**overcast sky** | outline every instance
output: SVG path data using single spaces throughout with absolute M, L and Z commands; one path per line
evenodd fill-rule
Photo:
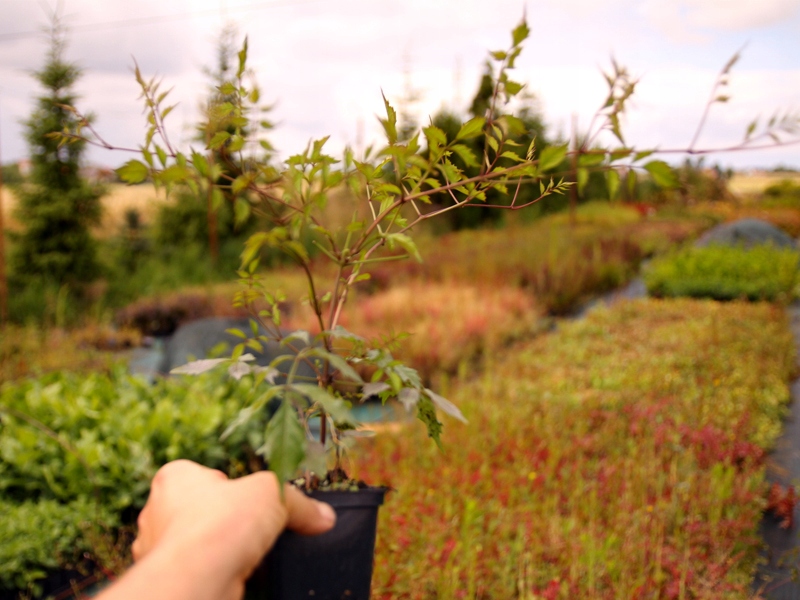
M 134 57 L 145 75 L 159 75 L 180 105 L 171 115 L 173 135 L 189 143 L 192 123 L 208 83 L 201 69 L 214 63 L 214 45 L 223 23 L 232 22 L 249 37 L 251 62 L 266 100 L 277 104 L 271 117 L 279 123 L 271 139 L 284 157 L 302 149 L 310 139 L 331 135 L 330 149 L 379 141 L 378 115 L 382 110 L 381 90 L 396 105 L 409 81 L 422 98 L 413 108 L 422 123 L 443 106 L 464 113 L 477 86 L 488 51 L 507 48 L 511 31 L 526 10 L 532 33 L 513 75 L 537 96 L 551 134 L 569 134 L 574 114 L 584 128 L 607 91 L 600 69 L 609 70 L 611 55 L 640 79 L 635 101 L 624 125 L 630 142 L 639 147 L 679 148 L 688 146 L 719 70 L 736 51 L 747 45 L 729 80 L 730 103 L 714 106 L 698 147 L 724 147 L 739 143 L 749 122 L 756 117 L 769 118 L 775 111 L 800 113 L 800 0 L 139 0 L 62 0 L 64 20 L 69 30 L 66 58 L 82 67 L 79 109 L 97 114 L 96 127 L 112 144 L 134 147 L 142 141 L 145 126 L 131 69 Z M 29 73 L 43 64 L 48 41 L 40 32 L 47 22 L 45 6 L 55 7 L 56 0 L 0 0 L 0 150 L 4 163 L 27 156 L 21 121 L 29 115 L 37 88 Z M 719 154 L 711 161 L 738 168 L 784 164 L 800 169 L 800 145 L 765 151 Z M 129 157 L 93 149 L 89 161 L 116 167 Z

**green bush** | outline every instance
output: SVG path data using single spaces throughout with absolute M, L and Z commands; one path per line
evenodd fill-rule
M 764 198 L 762 204 L 763 207 L 778 208 L 786 207 L 791 208 L 800 208 L 800 184 L 790 180 L 783 180 L 778 183 L 772 185 L 766 188 L 764 192 Z
M 649 294 L 658 297 L 671 297 L 684 296 L 722 300 L 745 299 L 751 300 L 784 301 L 790 299 L 798 283 L 798 253 L 790 249 L 780 249 L 766 244 L 749 248 L 712 245 L 707 247 L 685 249 L 657 260 L 645 271 L 645 281 Z
M 80 560 L 82 552 L 93 551 L 84 533 L 98 523 L 108 527 L 116 524 L 116 517 L 109 511 L 86 498 L 82 498 L 69 504 L 61 504 L 54 500 L 35 502 L 30 501 L 17 504 L 0 499 L 0 512 L 3 516 L 3 526 L 0 547 L 0 596 L 5 591 L 22 590 L 38 597 L 42 590 L 36 582 L 47 576 L 48 572 Z
M 180 458 L 191 459 L 214 468 L 235 469 L 235 462 L 248 460 L 247 448 L 260 446 L 260 419 L 253 419 L 252 425 L 221 443 L 220 435 L 253 393 L 252 382 L 224 380 L 217 375 L 195 379 L 169 379 L 151 385 L 141 379 L 119 371 L 109 376 L 97 374 L 84 377 L 67 374 L 52 374 L 36 380 L 7 384 L 0 389 L 0 498 L 21 502 L 28 500 L 49 499 L 67 502 L 86 497 L 98 498 L 106 506 L 117 511 L 143 506 L 153 474 L 163 463 Z
M 70 564 L 75 552 L 93 548 L 85 523 L 112 527 L 127 522 L 144 505 L 155 470 L 169 461 L 183 457 L 236 475 L 254 467 L 255 449 L 262 446 L 266 415 L 257 415 L 223 442 L 220 435 L 255 391 L 251 380 L 236 381 L 213 374 L 197 378 L 162 380 L 153 385 L 119 370 L 109 375 L 95 374 L 87 376 L 57 373 L 34 380 L 3 384 L 0 391 L 0 588 L 26 590 L 50 571 Z

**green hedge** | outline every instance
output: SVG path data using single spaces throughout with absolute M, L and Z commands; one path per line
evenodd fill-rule
M 798 262 L 800 255 L 795 250 L 778 248 L 768 245 L 757 246 L 750 248 L 713 245 L 703 248 L 688 248 L 654 261 L 645 272 L 644 278 L 649 294 L 658 297 L 675 297 L 682 296 L 723 300 L 739 299 L 777 301 L 788 301 L 793 297 L 798 281 Z

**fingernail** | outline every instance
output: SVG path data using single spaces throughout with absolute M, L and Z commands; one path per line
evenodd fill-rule
M 319 514 L 322 520 L 331 527 L 335 524 L 336 520 L 336 515 L 335 511 L 329 504 L 318 502 L 318 508 Z

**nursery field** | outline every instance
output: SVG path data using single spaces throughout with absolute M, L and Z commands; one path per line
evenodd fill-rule
M 780 430 L 795 368 L 794 348 L 783 305 L 798 279 L 765 268 L 773 259 L 756 254 L 748 258 L 771 285 L 781 286 L 772 303 L 676 299 L 631 301 L 593 310 L 578 321 L 568 317 L 588 300 L 629 281 L 650 258 L 681 261 L 674 249 L 715 223 L 741 215 L 747 207 L 710 205 L 645 218 L 630 207 L 600 203 L 581 206 L 574 220 L 560 213 L 529 222 L 510 220 L 503 227 L 419 238 L 423 263 L 406 261 L 373 268 L 371 278 L 356 287 L 340 323 L 367 338 L 383 339 L 439 393 L 457 403 L 468 419 L 466 426 L 443 415 L 442 452 L 429 440 L 421 424 L 404 420 L 379 428 L 381 435 L 360 441 L 346 460 L 352 475 L 393 488 L 381 513 L 372 597 L 386 599 L 553 600 L 559 598 L 750 598 L 759 545 L 758 526 L 768 501 L 764 478 L 766 455 Z M 240 476 L 261 464 L 252 450 L 263 443 L 265 421 L 260 416 L 223 442 L 219 435 L 256 393 L 249 378 L 222 381 L 215 375 L 148 383 L 125 372 L 126 347 L 139 344 L 148 324 L 229 313 L 237 283 L 228 282 L 142 298 L 119 313 L 117 327 L 99 318 L 74 329 L 7 326 L 0 342 L 0 509 L 16 525 L 3 528 L 0 549 L 0 598 L 14 590 L 36 590 L 43 579 L 64 566 L 79 566 L 100 577 L 113 576 L 128 564 L 131 524 L 146 498 L 150 479 L 162 463 L 182 456 Z M 285 293 L 283 327 L 314 329 L 299 271 L 283 267 L 263 271 L 266 288 Z M 759 212 L 794 236 L 797 212 L 784 207 Z M 718 283 L 740 299 L 754 278 L 734 272 Z
M 424 442 L 422 429 L 411 427 L 375 438 L 356 462 L 358 476 L 394 487 L 381 516 L 374 588 L 375 598 L 547 598 L 748 598 L 759 544 L 757 529 L 765 506 L 764 455 L 777 436 L 788 395 L 787 381 L 794 369 L 794 352 L 783 310 L 770 305 L 681 300 L 645 300 L 594 311 L 583 321 L 562 324 L 557 331 L 498 355 L 478 380 L 449 391 L 469 420 L 469 425 L 447 423 L 443 452 Z

